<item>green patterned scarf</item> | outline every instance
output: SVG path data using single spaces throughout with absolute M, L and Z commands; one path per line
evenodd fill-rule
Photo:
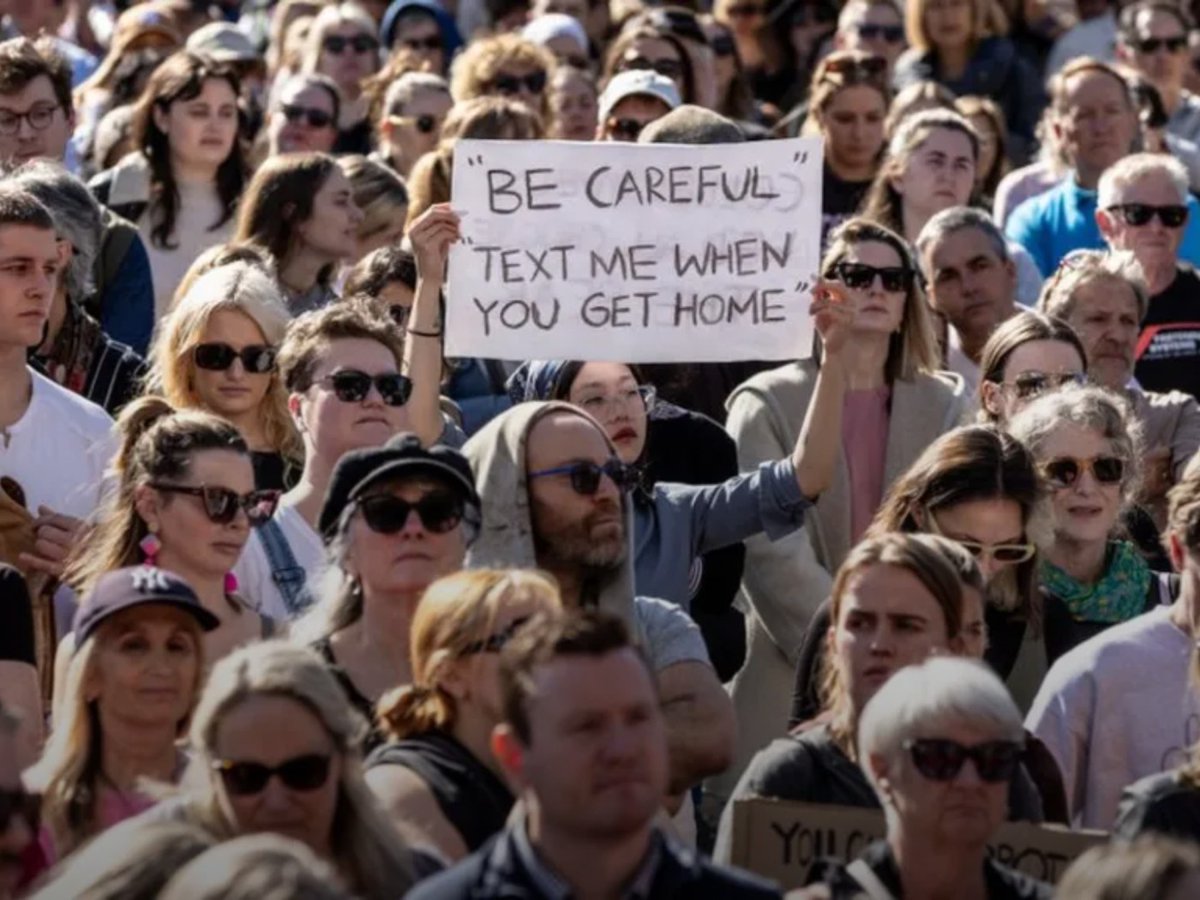
M 1148 565 L 1132 543 L 1120 541 L 1109 544 L 1107 571 L 1095 585 L 1084 585 L 1053 564 L 1043 559 L 1039 567 L 1040 585 L 1062 600 L 1076 621 L 1115 623 L 1129 620 L 1142 612 L 1153 575 Z

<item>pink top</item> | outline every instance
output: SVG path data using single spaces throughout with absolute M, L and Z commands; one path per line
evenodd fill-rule
M 856 544 L 872 520 L 883 496 L 885 458 L 890 416 L 890 387 L 885 385 L 875 389 L 846 392 L 843 406 L 842 443 L 849 476 L 851 525 L 851 543 Z
M 157 801 L 139 792 L 133 791 L 122 792 L 111 788 L 101 788 L 98 797 L 98 833 L 135 816 L 154 806 Z M 47 868 L 59 860 L 53 837 L 48 827 L 44 825 L 39 829 L 38 842 L 47 861 Z

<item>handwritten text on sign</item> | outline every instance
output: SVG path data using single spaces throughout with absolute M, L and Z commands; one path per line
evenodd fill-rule
M 513 359 L 564 358 L 637 362 L 795 359 L 807 356 L 811 347 L 810 288 L 819 264 L 821 208 L 821 143 L 815 139 L 691 146 L 463 140 L 456 144 L 452 203 L 463 216 L 463 240 L 451 250 L 447 305 L 447 355 Z

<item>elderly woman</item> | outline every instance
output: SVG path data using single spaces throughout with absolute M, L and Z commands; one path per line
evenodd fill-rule
M 39 160 L 25 164 L 6 178 L 7 182 L 31 192 L 52 213 L 67 267 L 53 295 L 45 337 L 35 351 L 34 364 L 53 380 L 114 413 L 140 393 L 140 383 L 146 373 L 145 362 L 132 349 L 111 339 L 84 306 L 93 291 L 93 271 L 103 232 L 103 210 L 83 182 L 55 163 Z M 149 320 L 151 311 L 147 305 L 146 316 Z
M 988 853 L 987 844 L 1005 819 L 1009 787 L 1019 770 L 1024 738 L 1021 715 L 1002 683 L 980 664 L 954 658 L 933 658 L 895 674 L 868 703 L 858 727 L 859 762 L 886 813 L 887 838 L 869 847 L 855 862 L 817 873 L 829 893 L 806 892 L 800 896 L 833 898 L 890 897 L 896 900 L 944 897 L 996 900 L 1050 900 L 1053 888 L 996 862 Z

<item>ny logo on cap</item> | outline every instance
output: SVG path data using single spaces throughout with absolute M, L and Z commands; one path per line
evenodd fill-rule
M 145 593 L 156 592 L 154 593 L 165 592 L 170 589 L 170 583 L 164 572 L 158 568 L 142 567 L 132 572 L 132 585 L 134 590 Z

